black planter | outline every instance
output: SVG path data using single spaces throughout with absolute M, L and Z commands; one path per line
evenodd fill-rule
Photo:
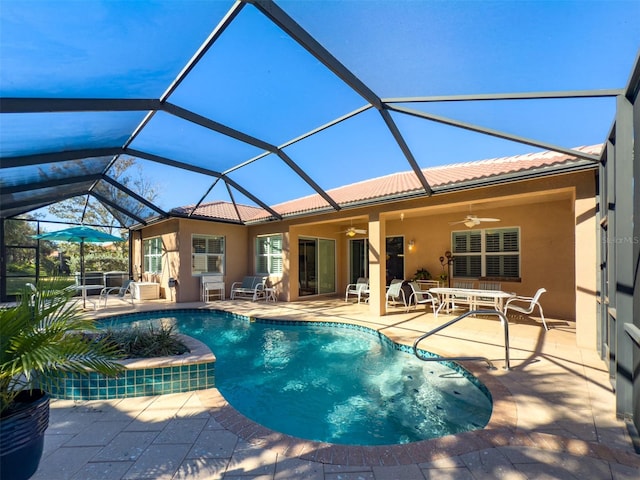
M 4 412 L 0 422 L 0 471 L 3 480 L 27 480 L 36 472 L 42 455 L 44 442 L 44 435 L 49 423 L 49 395 L 39 389 L 31 392 L 21 392 L 13 405 L 9 410 Z

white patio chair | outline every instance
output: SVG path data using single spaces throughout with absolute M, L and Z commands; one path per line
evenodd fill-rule
M 369 279 L 365 277 L 361 277 L 357 279 L 356 284 L 348 284 L 346 288 L 345 298 L 345 302 L 348 301 L 349 295 L 355 295 L 357 298 L 359 304 L 362 298 L 368 290 L 369 286 Z
M 117 298 L 125 302 L 129 301 L 133 307 L 134 303 L 134 299 L 132 290 L 131 285 L 134 282 L 131 280 L 125 280 L 121 287 L 115 287 L 103 288 L 100 293 L 100 299 L 104 299 L 104 307 L 107 307 L 107 302 L 111 293 L 117 291 L 117 295 L 112 295 L 113 298 Z
M 78 303 L 81 298 L 74 298 L 73 294 L 75 291 L 75 285 L 73 285 L 66 287 L 61 290 L 49 290 L 44 292 L 46 293 L 39 292 L 37 287 L 32 283 L 26 283 L 25 285 L 30 289 L 31 293 L 28 300 L 29 305 L 35 306 L 37 299 L 38 295 L 45 295 L 46 297 L 40 306 L 46 307 L 50 306 L 52 302 L 51 298 L 61 296 L 68 297 L 70 303 Z
M 201 301 L 206 302 L 211 301 L 212 297 L 216 297 L 221 300 L 225 300 L 225 284 L 222 276 L 218 275 L 213 276 L 211 275 L 205 275 L 201 277 Z
M 493 290 L 498 291 L 502 290 L 501 283 L 499 282 L 494 282 L 482 281 L 484 282 L 479 282 L 479 284 L 478 288 L 481 290 Z
M 534 310 L 536 306 L 538 306 L 540 314 L 545 330 L 549 330 L 543 314 L 543 310 L 539 301 L 541 295 L 546 292 L 546 288 L 539 288 L 533 297 L 518 296 L 510 298 L 505 304 L 504 313 L 506 316 L 509 309 L 513 310 L 526 315 L 530 315 Z M 517 304 L 513 304 L 513 302 L 517 302 Z
M 461 308 L 460 305 L 467 305 L 470 309 L 472 305 L 468 296 L 462 295 L 456 295 L 454 294 L 450 296 L 451 304 L 451 308 L 455 309 L 457 308 Z M 462 289 L 474 289 L 474 281 L 454 281 L 453 288 Z
M 403 280 L 397 279 L 393 279 L 391 283 L 387 290 L 386 295 L 386 303 L 388 306 L 391 302 L 395 305 L 401 301 L 404 307 L 407 308 L 407 301 L 404 292 L 402 288 Z
M 419 305 L 426 305 L 431 304 L 434 313 L 434 315 L 436 311 L 439 304 L 439 300 L 437 296 L 432 295 L 430 292 L 421 289 L 419 284 L 416 282 L 410 282 L 409 285 L 412 290 L 412 292 L 407 302 L 407 312 L 409 311 L 412 305 L 418 306 Z
M 497 310 L 499 309 L 499 300 L 496 298 L 478 296 L 475 301 L 475 308 L 484 306 L 493 308 Z M 479 282 L 479 289 L 483 290 L 502 291 L 501 282 L 489 282 L 485 281 L 483 282 Z

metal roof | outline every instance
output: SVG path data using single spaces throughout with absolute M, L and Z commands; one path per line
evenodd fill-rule
M 274 206 L 305 196 L 317 196 L 327 209 L 343 209 L 333 192 L 344 185 L 408 170 L 419 192 L 429 196 L 434 190 L 423 169 L 436 165 L 489 156 L 474 142 L 478 134 L 508 147 L 487 151 L 512 155 L 535 148 L 595 162 L 599 156 L 566 146 L 604 142 L 615 114 L 614 96 L 620 95 L 637 50 L 637 31 L 630 23 L 640 9 L 636 2 L 594 2 L 601 26 L 593 29 L 588 18 L 566 18 L 566 11 L 549 11 L 547 3 L 498 2 L 494 4 L 443 2 L 197 1 L 111 2 L 93 1 L 4 1 L 0 10 L 0 218 L 20 215 L 81 194 L 104 204 L 122 227 L 145 223 L 147 219 L 172 215 L 171 208 L 226 200 L 237 206 L 225 215 L 242 224 L 242 204 L 262 211 L 264 220 L 283 218 Z M 165 206 L 151 203 L 113 177 L 113 165 L 128 156 L 135 158 L 150 178 L 162 179 Z M 566 23 L 583 36 L 552 51 L 534 41 L 542 32 L 551 35 Z M 517 30 L 523 42 L 504 53 L 492 27 L 514 23 L 509 15 L 523 18 Z M 563 67 L 569 54 L 591 60 L 590 71 Z M 596 58 L 607 43 L 629 53 L 612 60 Z M 528 101 L 563 102 L 560 111 L 526 107 Z M 540 117 L 531 134 L 511 127 L 535 115 Z M 439 128 L 451 128 L 468 136 L 442 141 Z M 569 136 L 566 122 L 581 124 L 590 116 L 598 117 Z M 488 102 L 498 105 L 487 118 L 473 109 Z M 521 71 L 506 61 L 508 55 L 520 56 Z M 493 121 L 509 108 L 505 129 Z M 538 13 L 536 32 L 526 25 L 531 14 Z M 470 105 L 471 115 L 456 115 L 459 104 Z M 474 72 L 495 69 L 484 83 Z M 593 111 L 577 106 L 584 101 L 596 106 Z M 610 26 L 616 24 L 618 33 L 612 38 Z M 456 62 L 444 62 L 446 55 L 456 57 Z M 510 69 L 500 71 L 501 60 Z M 191 215 L 183 209 L 172 214 Z M 486 43 L 478 35 L 491 37 Z

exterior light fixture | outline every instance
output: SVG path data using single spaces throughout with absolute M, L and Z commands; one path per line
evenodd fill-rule
M 408 247 L 409 251 L 413 251 L 413 250 L 415 246 L 415 242 L 414 240 L 410 240 L 408 244 Z

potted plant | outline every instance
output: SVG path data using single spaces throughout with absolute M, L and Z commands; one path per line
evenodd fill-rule
M 59 280 L 43 284 L 35 291 L 25 288 L 16 307 L 0 310 L 0 470 L 3 478 L 15 480 L 29 479 L 36 472 L 42 453 L 44 435 L 49 419 L 49 395 L 38 387 L 41 381 L 54 379 L 58 370 L 62 369 L 83 375 L 90 369 L 108 375 L 115 375 L 122 370 L 122 366 L 114 361 L 118 356 L 112 344 L 101 341 L 93 341 L 72 332 L 96 330 L 95 321 L 83 315 L 78 306 L 70 301 L 70 294 L 59 289 Z
M 430 272 L 423 267 L 417 270 L 414 276 L 414 280 L 429 280 L 432 278 Z

